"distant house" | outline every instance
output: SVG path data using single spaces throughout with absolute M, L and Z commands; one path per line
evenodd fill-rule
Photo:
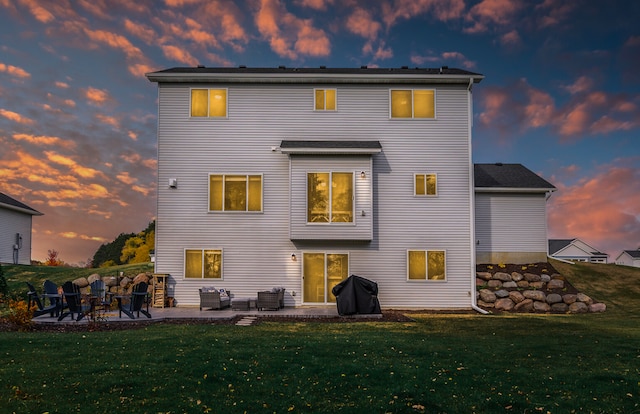
M 43 214 L 12 197 L 0 192 L 0 263 L 8 263 L 29 265 L 31 261 L 32 237 L 32 217 Z
M 546 260 L 546 199 L 554 187 L 520 164 L 473 164 L 471 155 L 472 89 L 484 76 L 453 68 L 246 68 L 174 68 L 147 74 L 148 80 L 158 83 L 158 203 L 155 251 L 155 272 L 170 274 L 170 293 L 180 305 L 198 305 L 198 289 L 204 286 L 224 287 L 239 297 L 255 297 L 258 291 L 284 286 L 286 306 L 323 306 L 336 301 L 331 288 L 353 273 L 378 282 L 382 307 L 465 308 L 474 306 L 476 252 L 485 261 L 503 257 L 508 264 Z
M 616 257 L 615 262 L 616 265 L 620 265 L 636 267 L 640 267 L 640 247 L 636 250 L 624 250 Z
M 597 249 L 578 239 L 574 238 L 575 239 L 549 239 L 549 256 L 554 258 L 576 262 L 601 263 L 608 263 L 608 254 L 601 252 Z

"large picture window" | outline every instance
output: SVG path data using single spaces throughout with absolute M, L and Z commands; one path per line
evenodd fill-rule
M 408 280 L 437 280 L 441 281 L 446 280 L 446 258 L 445 251 L 439 250 L 409 250 L 407 253 Z
M 420 118 L 424 119 L 435 118 L 435 90 L 429 90 L 415 89 L 417 90 L 391 90 L 390 93 L 391 109 L 390 107 L 391 118 Z
M 222 250 L 197 249 L 185 249 L 185 262 L 184 278 L 203 279 L 222 279 Z
M 257 212 L 262 211 L 262 175 L 241 175 L 209 174 L 209 211 L 234 211 Z
M 347 253 L 326 253 L 322 252 L 318 253 L 305 252 L 303 255 L 303 287 L 304 293 L 303 298 L 305 303 L 336 303 L 336 298 L 331 291 L 333 287 L 348 277 L 349 273 L 349 257 Z
M 214 117 L 223 118 L 227 116 L 227 89 L 191 89 L 191 117 Z
M 353 180 L 354 174 L 351 172 L 315 172 L 307 174 L 307 223 L 353 223 L 354 216 L 353 187 L 354 185 Z
M 315 89 L 315 111 L 336 111 L 336 89 Z
M 415 174 L 414 182 L 415 194 L 417 196 L 433 196 L 437 195 L 437 178 L 436 174 Z

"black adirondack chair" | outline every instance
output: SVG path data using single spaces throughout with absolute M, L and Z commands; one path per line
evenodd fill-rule
M 58 308 L 57 304 L 53 302 L 49 305 L 45 307 L 41 301 L 40 296 L 37 292 L 35 288 L 30 282 L 26 282 L 29 290 L 27 293 L 28 297 L 28 307 L 30 310 L 34 303 L 37 308 L 34 312 L 33 317 L 37 317 L 49 313 L 53 317 L 55 313 Z
M 107 297 L 106 293 L 106 289 L 104 281 L 100 280 L 96 280 L 90 284 L 91 295 L 97 299 L 94 306 L 99 307 L 106 311 L 110 309 L 111 301 Z
M 148 292 L 148 284 L 144 282 L 140 282 L 134 286 L 128 302 L 123 301 L 124 297 L 119 297 L 118 303 L 119 309 L 119 317 L 121 317 L 123 312 L 132 319 L 135 319 L 134 313 L 136 313 L 138 318 L 140 317 L 140 313 L 143 313 L 146 317 L 151 318 L 149 310 L 147 298 Z M 146 304 L 146 310 L 142 308 Z
M 57 284 L 49 280 L 45 280 L 43 287 L 44 291 L 44 296 L 49 299 L 50 303 L 58 306 L 55 312 L 57 317 L 65 306 L 62 295 L 59 292 Z
M 75 315 L 77 315 L 75 320 L 80 321 L 85 315 L 82 309 L 81 302 L 81 296 L 80 291 L 78 286 L 74 284 L 70 281 L 66 281 L 62 286 L 64 297 L 66 301 L 67 307 L 66 311 L 63 312 L 58 319 L 58 321 L 63 320 L 66 316 L 70 316 L 73 321 Z

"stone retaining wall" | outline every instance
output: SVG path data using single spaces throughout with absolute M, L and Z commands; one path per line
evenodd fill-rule
M 606 304 L 597 302 L 587 295 L 578 291 L 559 274 L 549 272 L 546 267 L 535 273 L 523 266 L 524 272 L 513 271 L 509 273 L 502 270 L 506 265 L 495 265 L 496 270 L 490 270 L 495 266 L 486 266 L 488 271 L 480 271 L 476 272 L 477 302 L 478 306 L 489 311 L 493 310 L 505 312 L 544 313 L 572 313 L 605 312 Z

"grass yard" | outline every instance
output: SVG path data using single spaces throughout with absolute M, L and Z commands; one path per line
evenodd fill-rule
M 640 270 L 622 269 L 605 265 L 577 265 L 566 271 L 553 263 L 575 286 L 610 306 L 604 314 L 570 315 L 413 315 L 415 322 L 401 323 L 366 322 L 335 324 L 307 322 L 265 323 L 249 327 L 218 325 L 155 325 L 139 330 L 82 333 L 0 332 L 0 412 L 28 412 L 243 413 L 325 412 L 420 413 L 640 413 Z M 601 279 L 613 272 L 620 279 L 607 284 Z

